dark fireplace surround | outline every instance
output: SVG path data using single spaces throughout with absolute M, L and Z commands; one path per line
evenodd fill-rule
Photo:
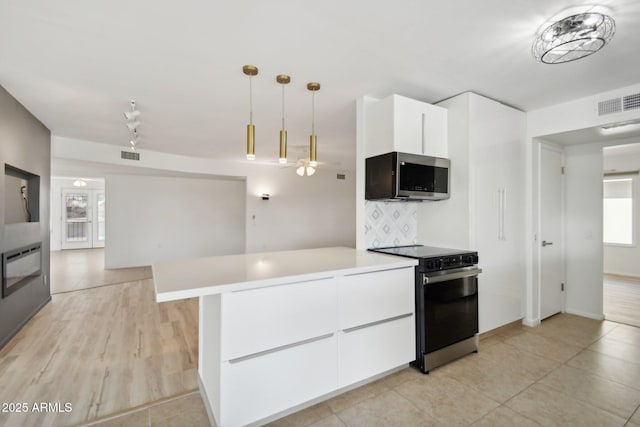
M 2 298 L 6 298 L 13 293 L 30 282 L 41 274 L 42 266 L 42 259 L 41 242 L 40 242 L 6 252 L 2 254 Z

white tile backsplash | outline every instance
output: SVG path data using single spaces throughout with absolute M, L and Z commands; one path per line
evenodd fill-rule
M 365 227 L 365 242 L 367 248 L 417 244 L 417 203 L 399 202 L 383 202 L 365 201 L 365 210 L 366 214 Z

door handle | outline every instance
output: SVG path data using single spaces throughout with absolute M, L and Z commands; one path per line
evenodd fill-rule
M 553 242 L 549 242 L 545 240 L 542 241 L 542 246 L 545 247 L 551 245 L 553 245 Z

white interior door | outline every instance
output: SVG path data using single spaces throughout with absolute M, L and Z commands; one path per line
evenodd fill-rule
M 100 190 L 64 189 L 62 193 L 62 249 L 81 249 L 103 247 L 105 246 L 105 195 L 104 190 Z
M 562 311 L 563 307 L 563 290 L 564 264 L 562 242 L 563 216 L 563 178 L 562 169 L 563 161 L 562 152 L 558 149 L 542 144 L 540 156 L 540 230 L 538 238 L 540 261 L 540 320 Z

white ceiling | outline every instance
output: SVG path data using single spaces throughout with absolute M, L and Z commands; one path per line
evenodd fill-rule
M 640 1 L 636 0 L 608 0 L 600 3 L 610 8 L 618 29 L 611 44 L 591 57 L 561 65 L 545 65 L 532 60 L 531 47 L 534 33 L 545 20 L 566 8 L 591 2 L 561 0 L 448 0 L 348 1 L 260 0 L 159 2 L 150 0 L 113 0 L 97 2 L 82 0 L 0 0 L 0 83 L 56 135 L 126 146 L 129 140 L 122 113 L 134 97 L 142 111 L 140 131 L 145 149 L 212 158 L 243 158 L 245 147 L 245 129 L 248 119 L 248 78 L 241 72 L 242 64 L 256 64 L 261 72 L 254 80 L 254 117 L 258 159 L 276 161 L 280 119 L 280 88 L 274 77 L 282 72 L 291 75 L 292 82 L 286 89 L 290 158 L 303 157 L 310 130 L 310 96 L 305 83 L 318 80 L 323 86 L 316 96 L 316 125 L 319 159 L 340 168 L 351 167 L 355 154 L 355 100 L 362 95 L 381 97 L 396 93 L 432 103 L 465 91 L 474 91 L 527 111 L 639 82 Z

